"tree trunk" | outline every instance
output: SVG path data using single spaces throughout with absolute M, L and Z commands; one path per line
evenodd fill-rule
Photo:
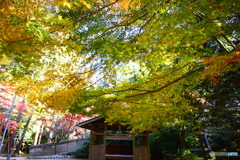
M 57 153 L 57 149 L 58 143 L 54 143 L 54 155 L 58 154 Z
M 42 135 L 40 134 L 42 133 L 44 128 L 44 124 L 42 124 L 40 130 L 38 138 L 37 145 L 41 144 Z
M 178 127 L 179 131 L 179 135 L 184 149 L 189 149 L 189 147 L 185 139 L 185 131 L 180 127 Z
M 10 159 L 12 155 L 14 150 L 13 149 L 9 152 L 11 153 L 8 153 L 7 160 L 11 160 Z
M 11 120 L 12 115 L 12 111 L 14 107 L 15 99 L 16 101 L 17 94 L 15 94 L 13 99 L 9 114 L 7 118 L 7 122 L 5 127 L 4 130 L 1 141 L 0 146 L 0 152 L 1 152 L 4 141 L 4 139 L 6 135 L 8 129 L 10 118 Z
M 12 148 L 8 154 L 7 159 L 7 160 L 11 160 L 10 159 L 13 154 L 14 150 L 14 148 Z
M 16 133 L 14 134 L 10 134 L 9 138 L 8 147 L 8 151 L 7 152 L 8 156 L 10 156 L 11 158 L 12 154 L 11 154 L 14 150 L 14 146 L 15 148 L 14 144 L 15 142 L 14 138 L 16 137 Z
M 24 127 L 23 133 L 22 134 L 20 138 L 20 140 L 16 148 L 15 153 L 19 155 L 19 152 L 23 142 L 24 137 L 26 133 L 28 127 L 30 123 L 32 116 L 33 115 L 30 115 L 27 121 L 25 126 Z
M 199 142 L 202 150 L 203 158 L 204 160 L 208 160 L 207 155 L 205 149 L 205 147 L 203 139 L 201 134 L 198 134 Z
M 34 142 L 33 145 L 37 145 L 38 143 L 39 136 L 40 134 L 41 126 L 38 126 L 40 127 L 36 130 L 34 138 Z

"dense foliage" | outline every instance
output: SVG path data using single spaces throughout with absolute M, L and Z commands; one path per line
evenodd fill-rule
M 27 0 L 23 0 L 24 4 L 7 1 L 0 8 L 0 15 L 2 20 L 0 24 L 0 50 L 2 59 L 1 64 L 1 79 L 10 80 L 20 88 L 18 92 L 25 95 L 31 103 L 37 104 L 42 103 L 47 106 L 59 110 L 69 110 L 73 113 L 96 114 L 106 117 L 108 122 L 124 121 L 124 123 L 132 126 L 133 130 L 143 131 L 147 130 L 156 131 L 160 128 L 173 125 L 178 125 L 182 134 L 186 132 L 185 128 L 197 134 L 203 131 L 208 133 L 217 132 L 231 128 L 236 132 L 236 126 L 239 121 L 239 80 L 240 46 L 239 36 L 240 2 L 236 0 L 150 0 L 135 0 L 131 1 L 125 0 L 103 0 L 99 1 L 87 0 L 34 1 L 34 7 L 27 7 L 31 4 Z
M 79 158 L 88 158 L 89 156 L 89 145 L 90 141 L 88 137 L 83 143 L 82 145 L 77 147 L 75 150 L 75 151 L 68 153 L 69 155 L 73 155 Z
M 81 36 L 79 43 L 88 45 L 80 52 L 89 56 L 87 63 L 93 64 L 90 68 L 96 72 L 95 76 L 93 80 L 99 82 L 92 87 L 85 90 L 79 90 L 77 99 L 70 109 L 73 112 L 83 111 L 87 108 L 93 113 L 97 113 L 108 117 L 109 122 L 119 121 L 124 119 L 126 123 L 131 124 L 135 130 L 154 130 L 171 123 L 182 123 L 185 117 L 191 118 L 195 113 L 196 106 L 192 105 L 192 98 L 201 103 L 201 98 L 206 96 L 205 92 L 201 92 L 201 84 L 204 85 L 203 81 L 208 81 L 210 87 L 217 86 L 224 78 L 224 74 L 231 72 L 238 73 L 239 67 L 239 2 L 235 1 L 209 1 L 191 1 L 186 2 L 178 1 L 141 1 L 138 5 L 130 6 L 127 8 L 117 7 L 113 4 L 106 5 L 104 9 L 96 4 L 92 7 L 97 11 L 85 21 L 77 23 L 81 29 L 75 32 Z M 65 17 L 76 17 L 82 10 L 60 13 Z M 238 90 L 232 94 L 238 95 Z M 238 108 L 238 104 L 234 106 Z
M 54 144 L 54 154 L 58 153 L 57 152 L 57 148 L 61 141 L 67 140 L 71 134 L 78 134 L 76 129 L 80 128 L 75 125 L 80 122 L 82 117 L 81 115 L 73 115 L 69 113 L 65 113 L 65 114 L 53 112 L 46 117 L 46 116 L 38 119 L 41 121 L 42 121 L 42 126 L 43 124 L 44 128 L 41 134 L 45 136 L 49 141 L 50 142 Z
M 16 90 L 16 87 L 13 87 L 7 83 L 2 83 L 4 84 L 0 84 L 0 112 L 1 110 L 0 117 L 0 135 L 1 139 L 0 144 L 0 150 L 8 156 L 7 160 L 8 159 L 14 154 L 18 155 L 21 148 L 23 147 L 24 139 L 27 140 L 27 138 L 26 134 L 27 130 L 31 128 L 31 121 L 34 110 L 34 107 L 25 103 L 25 99 L 14 94 Z

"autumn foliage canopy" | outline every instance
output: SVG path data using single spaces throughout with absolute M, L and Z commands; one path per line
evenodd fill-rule
M 227 73 L 239 75 L 240 52 L 239 41 L 239 18 L 240 3 L 236 0 L 189 0 L 185 1 L 173 0 L 154 0 L 150 1 L 144 0 L 83 0 L 75 1 L 69 0 L 33 1 L 23 0 L 21 4 L 14 1 L 1 1 L 0 12 L 1 19 L 0 26 L 1 80 L 10 80 L 14 86 L 18 86 L 20 95 L 25 95 L 29 102 L 36 105 L 40 103 L 57 110 L 68 111 L 73 113 L 96 114 L 106 117 L 107 121 L 112 122 L 124 120 L 124 124 L 130 124 L 135 130 L 154 130 L 172 123 L 182 123 L 185 116 L 194 115 L 196 108 L 192 103 L 203 97 L 207 96 L 207 92 L 203 93 L 200 86 L 204 84 L 210 88 L 227 81 Z

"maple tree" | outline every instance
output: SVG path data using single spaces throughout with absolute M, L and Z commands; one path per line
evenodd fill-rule
M 78 94 L 79 98 L 70 109 L 73 112 L 83 111 L 86 108 L 91 108 L 91 113 L 97 113 L 108 117 L 108 122 L 113 122 L 123 120 L 137 130 L 155 130 L 162 126 L 172 122 L 176 122 L 184 116 L 194 112 L 194 107 L 189 104 L 189 100 L 185 97 L 185 93 L 193 94 L 196 90 L 197 85 L 207 78 L 214 84 L 218 83 L 218 79 L 226 72 L 239 70 L 239 29 L 238 25 L 239 19 L 239 2 L 235 1 L 206 1 L 141 1 L 140 6 L 126 9 L 110 6 L 85 22 L 84 28 L 77 32 L 80 36 L 86 36 L 86 42 L 89 46 L 80 53 L 90 54 L 100 67 L 97 71 L 104 81 L 108 83 L 108 87 L 95 87 L 84 91 L 80 90 Z M 120 70 L 131 63 L 135 63 L 138 67 L 134 70 L 128 70 L 128 75 L 132 76 L 131 80 L 120 80 L 123 76 L 119 75 Z M 74 11 L 70 14 L 64 12 L 65 16 L 76 16 Z M 125 76 L 123 72 L 121 74 Z
M 87 9 L 92 7 L 85 0 L 77 1 L 51 1 L 41 1 L 37 0 L 31 1 L 24 0 L 17 4 L 15 1 L 1 1 L 0 12 L 1 21 L 0 22 L 0 52 L 1 60 L 0 62 L 1 70 L 0 74 L 1 80 L 11 80 L 13 86 L 18 86 L 18 95 L 27 96 L 29 102 L 37 104 L 40 98 L 35 95 L 42 94 L 41 98 L 45 100 L 49 97 L 59 97 L 60 91 L 64 96 L 67 89 L 69 89 L 68 93 L 72 92 L 71 96 L 74 96 L 74 86 L 82 84 L 82 79 L 87 78 L 86 75 L 81 76 L 82 70 L 80 69 L 82 58 L 76 54 L 81 50 L 81 46 L 77 45 L 71 40 L 71 36 L 74 35 L 74 26 L 72 22 L 58 14 L 61 10 L 73 9 L 77 6 L 83 9 Z M 51 92 L 58 92 L 58 95 L 51 94 Z M 48 95 L 43 92 L 49 89 Z M 61 61 L 65 59 L 65 62 Z
M 39 120 L 41 120 L 44 126 L 44 129 L 42 133 L 45 136 L 50 140 L 50 142 L 54 144 L 54 154 L 58 153 L 57 152 L 57 147 L 60 143 L 61 141 L 66 140 L 69 138 L 70 134 L 74 133 L 77 134 L 79 134 L 75 132 L 80 128 L 75 125 L 81 121 L 82 121 L 82 118 L 85 118 L 81 115 L 75 115 L 68 113 L 62 114 L 64 113 L 54 113 L 54 112 L 49 115 L 50 116 L 40 118 Z
M 7 159 L 11 159 L 10 158 L 15 151 L 18 155 L 23 142 L 26 132 L 28 129 L 31 119 L 32 115 L 31 115 L 34 108 L 31 106 L 24 103 L 24 98 L 17 96 L 16 93 L 17 88 L 12 86 L 7 82 L 0 84 L 0 103 L 2 112 L 1 115 L 1 131 L 0 135 L 2 136 L 1 143 L 1 150 L 3 145 L 4 145 L 4 150 L 7 154 L 8 155 Z
M 169 0 L 122 0 L 80 1 L 59 1 L 33 1 L 39 4 L 32 7 L 26 7 L 30 4 L 26 0 L 25 6 L 19 3 L 5 3 L 1 7 L 0 17 L 4 20 L 0 21 L 0 46 L 1 55 L 4 59 L 1 63 L 1 79 L 10 79 L 22 89 L 18 90 L 34 104 L 42 103 L 49 107 L 60 110 L 69 110 L 73 113 L 98 114 L 105 117 L 110 122 L 123 121 L 122 123 L 131 125 L 134 130 L 142 131 L 147 130 L 155 131 L 163 127 L 175 124 L 182 128 L 193 125 L 197 127 L 205 124 L 198 117 L 194 117 L 195 113 L 204 115 L 204 109 L 209 108 L 212 115 L 219 119 L 219 111 L 228 115 L 223 118 L 230 119 L 239 115 L 239 111 L 231 112 L 223 106 L 209 106 L 203 102 L 216 102 L 223 94 L 227 105 L 231 98 L 222 92 L 213 88 L 225 83 L 230 84 L 238 78 L 226 78 L 226 74 L 239 73 L 240 54 L 239 35 L 240 3 L 236 0 L 225 1 L 221 0 L 189 0 L 185 1 Z M 239 87 L 230 85 L 235 101 L 234 110 L 239 107 Z M 207 128 L 203 127 L 193 133 L 198 134 Z M 214 96 L 204 101 L 204 97 L 213 94 Z M 193 101 L 203 104 L 197 106 Z M 26 11 L 32 19 L 25 15 Z M 200 85 L 207 85 L 206 89 Z
M 19 22 L 17 27 L 22 29 L 19 35 L 31 36 L 24 45 L 19 40 L 8 47 L 4 47 L 8 42 L 1 40 L 2 52 L 10 49 L 14 52 L 6 52 L 5 56 L 17 55 L 18 61 L 14 61 L 15 69 L 9 70 L 4 68 L 5 75 L 11 71 L 12 78 L 23 76 L 15 82 L 22 85 L 32 102 L 40 101 L 56 109 L 70 109 L 73 113 L 82 112 L 107 116 L 110 122 L 125 120 L 125 123 L 132 125 L 134 130 L 157 130 L 158 128 L 173 122 L 178 123 L 184 115 L 194 112 L 194 107 L 189 104 L 189 99 L 185 97 L 186 93 L 193 96 L 197 87 L 207 77 L 212 83 L 217 84 L 223 73 L 230 71 L 236 71 L 239 67 L 239 4 L 236 0 L 224 1 L 208 0 L 200 1 L 196 0 L 192 1 L 158 0 L 148 1 L 144 0 L 136 1 L 119 0 L 113 1 L 101 1 L 79 1 L 80 5 L 72 1 L 60 1 L 52 6 L 58 9 L 48 8 L 46 12 L 41 13 L 41 18 L 43 14 L 48 18 L 42 20 L 38 14 L 31 15 L 37 19 L 32 25 L 21 25 L 26 23 L 15 19 L 11 22 Z M 131 64 L 135 64 L 135 69 L 124 69 Z M 61 63 L 66 57 L 70 57 L 67 62 Z M 9 17 L 6 11 L 6 15 L 1 13 L 2 16 Z M 47 5 L 41 5 L 45 10 Z M 58 103 L 62 99 L 64 104 Z M 131 77 L 126 80 L 122 77 Z M 101 86 L 103 82 L 108 85 Z M 30 56 L 30 51 L 35 56 Z M 3 32 L 5 37 L 7 33 Z M 22 54 L 15 54 L 17 52 Z

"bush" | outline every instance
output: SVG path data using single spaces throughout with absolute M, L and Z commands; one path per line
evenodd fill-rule
M 200 158 L 198 156 L 193 153 L 189 150 L 185 150 L 181 152 L 180 152 L 179 156 L 178 156 L 180 160 L 197 160 Z
M 173 127 L 169 127 L 169 128 L 162 129 L 158 132 L 150 134 L 150 145 L 151 159 L 153 160 L 166 159 L 170 160 L 172 159 L 176 159 L 175 156 L 178 152 L 178 148 L 182 148 L 181 147 L 180 145 L 181 141 L 179 137 L 179 134 L 177 129 Z
M 89 142 L 90 144 L 89 139 L 86 139 L 81 146 L 78 146 L 74 152 L 69 153 L 69 155 L 74 155 L 79 158 L 88 158 L 89 154 Z

